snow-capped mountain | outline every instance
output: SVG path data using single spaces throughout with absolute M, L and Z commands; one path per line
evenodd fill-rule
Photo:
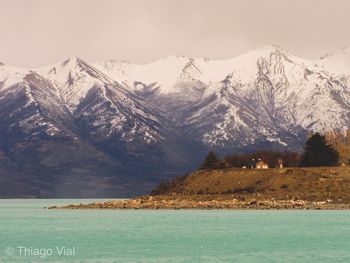
M 101 180 L 97 171 L 103 168 L 107 178 L 100 191 L 116 194 L 136 192 L 125 188 L 129 183 L 142 183 L 151 185 L 164 178 L 195 167 L 209 148 L 219 149 L 223 152 L 243 151 L 255 148 L 270 148 L 300 150 L 309 131 L 343 130 L 350 127 L 350 50 L 345 48 L 314 61 L 300 58 L 277 46 L 265 46 L 240 56 L 226 60 L 213 60 L 206 58 L 192 58 L 181 56 L 170 56 L 145 65 L 134 64 L 129 62 L 111 60 L 98 63 L 89 63 L 75 56 L 61 63 L 37 69 L 22 69 L 0 64 L 0 164 L 6 163 L 6 167 L 14 167 L 20 179 L 23 174 L 36 175 L 34 180 L 48 183 L 52 179 L 44 177 L 48 173 L 65 174 L 65 182 L 60 191 L 68 184 L 74 185 L 80 181 L 75 176 L 82 174 L 85 183 L 79 196 L 88 196 L 91 192 L 91 185 Z M 63 183 L 60 178 L 54 177 L 54 182 Z M 58 195 L 56 190 L 51 189 L 52 195 Z
M 42 75 L 46 77 L 55 88 L 57 95 L 70 111 L 72 116 L 86 129 L 85 134 L 89 134 L 101 137 L 109 137 L 113 135 L 120 137 L 122 139 L 129 140 L 137 135 L 142 138 L 147 142 L 153 141 L 157 138 L 161 138 L 161 129 L 157 115 L 153 115 L 142 103 L 142 99 L 136 96 L 109 77 L 97 69 L 91 66 L 80 58 L 72 57 L 62 63 L 38 70 Z
M 204 58 L 191 58 L 175 56 L 171 56 L 146 65 L 134 65 L 130 63 L 109 61 L 94 65 L 116 81 L 128 86 L 131 91 L 147 95 L 152 91 L 157 93 L 156 98 L 163 98 L 166 102 L 161 108 L 178 127 L 191 127 L 193 134 L 197 132 L 203 142 L 213 146 L 222 146 L 229 145 L 233 141 L 241 141 L 243 145 L 249 145 L 260 140 L 274 141 L 287 146 L 286 137 L 298 137 L 300 132 L 307 130 L 321 131 L 346 128 L 349 124 L 348 112 L 349 108 L 349 90 L 346 76 L 350 75 L 336 77 L 337 71 L 326 71 L 329 64 L 324 58 L 318 61 L 311 61 L 299 58 L 276 46 L 265 46 L 259 49 L 229 60 L 211 60 Z M 346 72 L 350 65 L 345 63 L 347 53 L 342 50 L 344 57 L 340 66 Z M 335 58 L 328 57 L 328 61 L 341 60 L 337 52 Z M 162 104 L 161 100 L 152 98 L 158 104 Z

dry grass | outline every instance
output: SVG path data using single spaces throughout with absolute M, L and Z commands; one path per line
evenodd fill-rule
M 259 199 L 273 198 L 278 199 L 289 199 L 293 198 L 297 199 L 318 201 L 330 199 L 334 202 L 350 202 L 350 167 L 317 167 L 313 168 L 295 168 L 273 169 L 260 170 L 254 169 L 236 169 L 204 170 L 193 172 L 187 177 L 180 181 L 165 192 L 159 194 L 166 194 L 175 193 L 185 195 L 197 195 L 208 196 L 212 195 L 219 196 L 233 196 L 237 198 L 248 198 L 255 197 Z

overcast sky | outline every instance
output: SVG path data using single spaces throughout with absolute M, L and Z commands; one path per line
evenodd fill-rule
M 197 57 L 205 57 L 222 59 L 233 57 L 266 44 L 277 44 L 297 55 L 305 58 L 314 59 L 345 46 L 350 46 L 350 1 L 344 0 L 172 0 L 0 0 L 0 61 L 7 64 L 23 67 L 38 67 L 58 62 L 74 55 L 91 62 L 109 59 L 124 60 L 144 64 L 168 55 L 175 54 Z

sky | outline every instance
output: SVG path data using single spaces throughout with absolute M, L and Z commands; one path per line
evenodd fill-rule
M 0 62 L 19 67 L 33 68 L 48 65 L 62 61 L 74 55 L 90 62 L 96 62 L 110 59 L 130 61 L 134 63 L 145 64 L 170 55 L 181 55 L 193 57 L 206 57 L 214 59 L 228 59 L 267 44 L 276 44 L 296 55 L 304 58 L 315 59 L 346 46 L 350 46 L 350 19 L 348 15 L 350 8 L 350 1 L 344 0 L 141 0 L 0 0 Z

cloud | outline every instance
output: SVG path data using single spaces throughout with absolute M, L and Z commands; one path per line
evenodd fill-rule
M 282 0 L 165 0 L 106 0 L 102 1 L 94 0 L 0 0 L 1 13 L 0 20 L 0 62 L 22 67 L 37 67 L 55 63 L 73 55 L 81 57 L 89 61 L 98 61 L 106 59 L 128 60 L 137 63 L 146 63 L 170 54 L 218 58 L 229 58 L 266 44 L 277 44 L 300 56 L 308 58 L 317 58 L 328 52 L 350 44 L 350 28 L 348 24 L 347 11 L 350 7 L 350 2 L 345 0 L 332 1 L 328 0 L 296 0 L 292 1 Z

